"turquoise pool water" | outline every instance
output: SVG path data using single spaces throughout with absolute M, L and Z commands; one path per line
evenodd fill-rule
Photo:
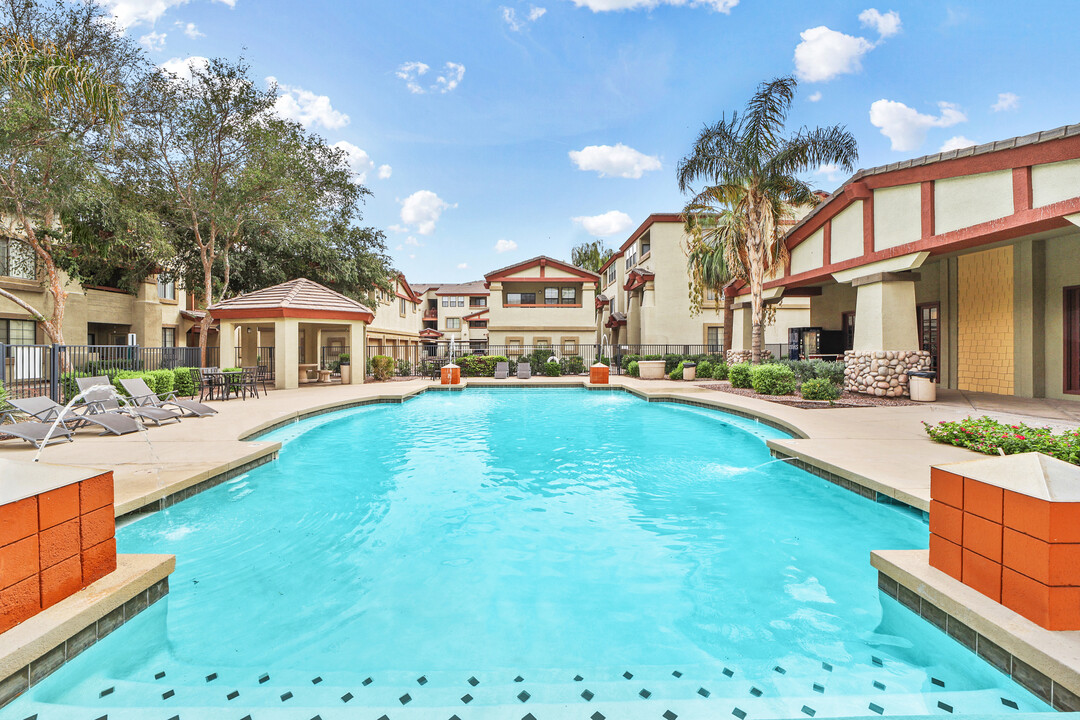
M 1048 709 L 1043 703 L 877 590 L 870 550 L 925 547 L 928 530 L 920 515 L 864 499 L 771 458 L 763 439 L 783 434 L 750 420 L 688 406 L 645 402 L 625 393 L 554 390 L 476 390 L 429 393 L 400 405 L 376 405 L 310 419 L 265 436 L 285 442 L 279 460 L 119 530 L 119 551 L 177 554 L 169 595 L 0 712 L 3 717 L 76 718 L 357 718 L 622 718 L 813 717 L 919 714 L 1001 714 Z

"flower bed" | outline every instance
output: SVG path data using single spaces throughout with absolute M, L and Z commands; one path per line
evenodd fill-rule
M 941 421 L 936 424 L 923 422 L 927 434 L 935 441 L 969 449 L 990 455 L 1040 452 L 1067 462 L 1080 465 L 1080 429 L 1055 434 L 1050 427 L 1037 428 L 1022 424 L 1010 424 L 1002 423 L 987 416 L 979 418 L 969 418 L 959 421 Z

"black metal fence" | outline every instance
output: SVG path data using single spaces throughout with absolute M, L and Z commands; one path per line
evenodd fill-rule
M 100 375 L 122 370 L 147 371 L 202 366 L 199 347 L 161 347 L 82 345 L 17 345 L 0 343 L 0 381 L 9 397 L 17 398 L 47 395 L 57 402 L 64 402 L 62 376 L 66 373 Z M 219 357 L 218 347 L 208 347 L 206 366 L 217 366 Z

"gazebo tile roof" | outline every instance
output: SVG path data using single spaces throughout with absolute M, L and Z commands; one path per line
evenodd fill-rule
M 306 278 L 299 278 L 291 281 L 224 300 L 211 306 L 209 312 L 216 315 L 219 311 L 223 315 L 239 311 L 249 315 L 251 311 L 265 310 L 270 314 L 278 314 L 282 311 L 300 311 L 310 317 L 312 313 L 323 312 L 330 316 L 346 313 L 373 316 L 373 311 L 361 303 Z

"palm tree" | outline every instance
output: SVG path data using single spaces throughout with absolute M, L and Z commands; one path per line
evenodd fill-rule
M 699 213 L 688 213 L 684 215 L 687 243 L 686 250 L 690 283 L 691 314 L 696 315 L 701 312 L 702 301 L 710 290 L 723 299 L 723 324 L 724 328 L 723 347 L 725 351 L 732 348 L 734 318 L 732 299 L 726 290 L 738 280 L 746 280 L 748 276 L 745 252 L 740 253 L 740 249 L 745 248 L 745 230 L 739 217 L 726 207 L 722 207 L 717 214 L 710 206 Z
M 814 205 L 818 200 L 810 186 L 797 175 L 829 163 L 850 172 L 857 158 L 857 143 L 843 125 L 801 130 L 786 138 L 782 135 L 797 85 L 794 77 L 782 77 L 761 84 L 743 113 L 734 112 L 702 130 L 691 153 L 680 161 L 677 174 L 680 191 L 693 193 L 684 210 L 685 216 L 699 218 L 730 213 L 732 228 L 718 252 L 724 258 L 731 276 L 749 284 L 752 310 L 752 362 L 760 362 L 765 318 L 762 290 L 766 277 L 784 265 L 788 256 L 779 221 L 790 216 L 792 208 Z M 692 186 L 700 181 L 707 184 L 697 192 Z
M 603 240 L 598 239 L 590 242 L 585 242 L 573 247 L 571 251 L 571 261 L 573 265 L 597 273 L 603 265 L 613 254 L 613 250 L 605 245 Z

